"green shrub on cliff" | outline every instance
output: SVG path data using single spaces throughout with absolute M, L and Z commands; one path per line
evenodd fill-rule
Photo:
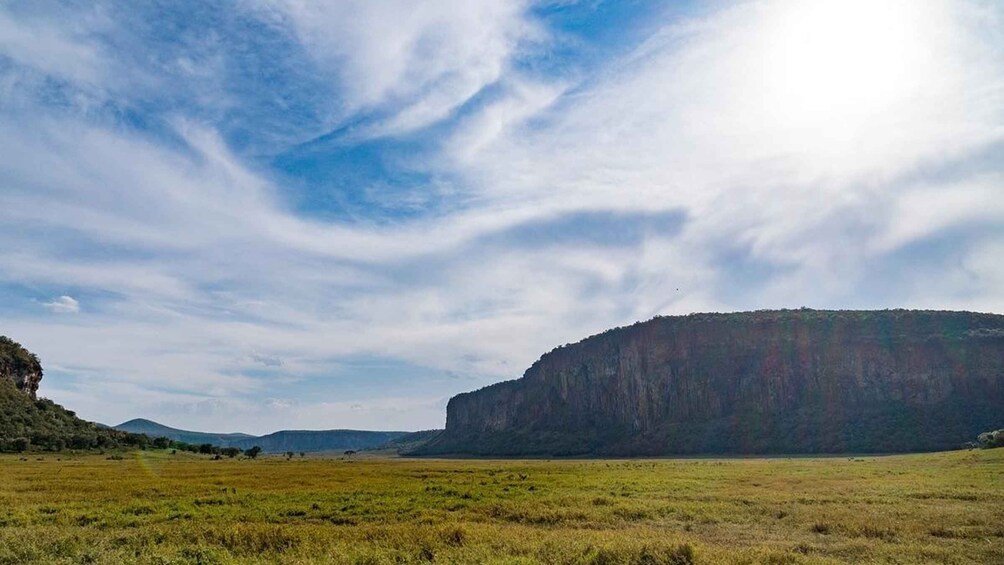
M 1004 429 L 997 430 L 983 433 L 977 437 L 977 444 L 980 448 L 989 449 L 989 448 L 1004 447 Z
M 43 371 L 38 357 L 7 337 L 0 336 L 0 451 L 17 452 L 32 450 L 44 450 L 57 451 L 68 448 L 73 449 L 113 448 L 121 446 L 144 447 L 150 440 L 145 436 L 104 428 L 77 418 L 74 413 L 47 399 L 34 399 L 34 393 Z
M 5 336 L 0 336 L 0 379 L 6 379 L 11 381 L 19 388 L 34 398 L 39 381 L 42 377 L 42 368 L 38 357 L 24 348 L 20 344 Z
M 47 399 L 34 400 L 25 393 L 17 389 L 13 382 L 7 379 L 0 379 L 0 451 L 17 452 L 32 450 L 58 451 L 66 448 L 75 449 L 113 448 L 123 446 L 143 447 L 149 440 L 144 436 L 103 428 L 78 418 L 70 411 Z
M 40 374 L 42 370 L 38 357 L 34 354 L 29 352 L 18 343 L 5 336 L 0 336 L 0 374 L 17 374 L 27 372 L 36 372 Z

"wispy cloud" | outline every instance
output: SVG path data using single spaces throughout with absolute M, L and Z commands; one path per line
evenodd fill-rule
M 268 367 L 281 367 L 283 364 L 282 359 L 278 357 L 264 355 L 257 353 L 251 353 L 248 358 L 253 362 Z
M 54 313 L 65 314 L 75 314 L 79 312 L 80 308 L 79 302 L 70 296 L 63 295 L 48 302 L 43 303 L 43 306 L 50 311 Z
M 543 40 L 547 32 L 526 14 L 529 3 L 523 0 L 475 0 L 461 3 L 433 0 L 418 3 L 409 1 L 369 2 L 363 0 L 321 4 L 296 0 L 261 0 L 259 6 L 270 11 L 278 22 L 289 26 L 309 54 L 338 82 L 346 113 L 368 111 L 377 112 L 376 124 L 366 129 L 369 135 L 387 135 L 405 133 L 443 119 L 483 89 L 512 71 L 512 62 L 529 45 Z
M 579 69 L 574 53 L 555 65 L 556 36 L 531 5 L 518 2 L 345 2 L 327 5 L 261 0 L 184 18 L 184 5 L 139 12 L 70 6 L 41 11 L 24 2 L 0 7 L 0 90 L 13 96 L 0 98 L 0 220 L 4 331 L 38 352 L 49 368 L 42 391 L 105 423 L 145 415 L 181 427 L 262 432 L 279 427 L 431 427 L 443 424 L 442 405 L 451 394 L 520 374 L 541 352 L 607 328 L 664 313 L 787 306 L 876 307 L 911 306 L 1004 311 L 1000 148 L 1004 146 L 1004 37 L 1001 6 L 983 2 L 888 3 L 772 1 L 716 5 L 682 19 L 653 11 L 648 34 Z M 315 207 L 354 198 L 362 214 L 332 218 L 301 205 L 306 194 Z M 423 205 L 407 216 L 372 202 L 371 196 L 419 199 Z M 179 31 L 167 38 L 146 22 L 172 21 Z M 340 167 L 366 169 L 367 175 L 343 175 Z M 39 49 L 26 49 L 29 32 Z

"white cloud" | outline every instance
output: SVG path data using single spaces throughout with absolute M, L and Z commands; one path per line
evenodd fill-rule
M 297 403 L 295 400 L 287 399 L 268 399 L 265 404 L 268 408 L 279 409 L 283 410 L 291 408 L 297 405 Z
M 507 82 L 505 96 L 485 106 L 476 114 L 462 123 L 446 143 L 444 153 L 452 162 L 452 166 L 465 166 L 470 158 L 475 156 L 500 137 L 508 133 L 528 118 L 538 115 L 559 98 L 566 86 L 561 84 L 544 84 L 521 80 Z
M 43 306 L 52 312 L 63 314 L 74 314 L 79 312 L 80 308 L 77 300 L 69 296 L 64 295 L 42 304 Z
M 921 9 L 868 10 L 870 3 L 777 1 L 743 4 L 688 25 L 669 25 L 624 62 L 614 64 L 609 75 L 549 116 L 547 126 L 520 129 L 483 151 L 480 176 L 500 179 L 495 185 L 499 199 L 542 192 L 555 199 L 575 194 L 579 200 L 645 207 L 718 205 L 714 197 L 752 183 L 754 191 L 771 182 L 775 193 L 809 193 L 830 197 L 852 183 L 883 183 L 921 163 L 939 163 L 1001 137 L 1002 91 L 1000 33 L 992 27 L 996 20 L 974 17 L 963 3 L 929 2 Z M 814 47 L 792 62 L 792 53 L 811 36 Z M 875 27 L 888 23 L 901 30 L 887 38 Z M 874 85 L 876 75 L 895 84 Z
M 962 226 L 972 227 L 1000 225 L 1004 215 L 1004 198 L 1001 193 L 1001 188 L 1004 184 L 1004 171 L 996 173 L 970 176 L 960 183 L 928 185 L 906 190 L 894 202 L 884 227 L 884 232 L 873 241 L 879 251 L 889 251 L 933 235 L 948 228 Z
M 181 427 L 258 432 L 283 427 L 429 427 L 442 424 L 442 401 L 452 393 L 516 376 L 542 352 L 609 327 L 664 313 L 784 306 L 909 306 L 1001 309 L 1001 162 L 969 163 L 1004 142 L 1001 7 L 988 3 L 867 4 L 778 0 L 728 6 L 691 22 L 673 23 L 584 84 L 528 79 L 512 68 L 513 58 L 542 35 L 522 3 L 348 2 L 321 6 L 291 1 L 261 2 L 343 86 L 339 118 L 379 115 L 381 136 L 411 130 L 439 120 L 490 83 L 498 96 L 471 109 L 423 166 L 461 187 L 467 206 L 384 224 L 326 222 L 299 217 L 285 199 L 287 189 L 234 153 L 211 123 L 178 114 L 165 138 L 50 111 L 42 100 L 29 112 L 7 113 L 0 134 L 0 228 L 7 244 L 0 252 L 0 281 L 16 285 L 59 284 L 95 291 L 81 318 L 6 316 L 6 329 L 67 378 L 93 383 L 78 388 L 43 385 L 87 417 L 110 423 L 143 414 L 118 411 L 116 401 L 153 415 L 185 414 Z M 388 357 L 463 375 L 467 380 L 422 383 L 428 390 L 412 398 L 388 388 L 385 400 L 291 397 L 299 381 L 330 379 L 338 359 L 361 355 Z M 678 212 L 680 230 L 641 232 L 637 239 L 603 246 L 603 234 L 584 240 L 524 242 L 506 235 L 583 210 L 625 213 Z M 902 261 L 891 276 L 882 267 L 905 249 L 952 231 L 966 232 L 949 264 Z M 75 299 L 64 296 L 45 305 L 54 311 L 77 311 Z M 79 81 L 106 74 L 99 50 L 89 68 Z
M 0 53 L 37 71 L 83 84 L 96 85 L 104 78 L 100 49 L 88 41 L 82 32 L 87 27 L 79 24 L 68 29 L 54 25 L 50 22 L 21 19 L 16 21 L 0 10 Z M 91 18 L 90 25 L 100 25 Z
M 281 358 L 273 356 L 264 355 L 257 353 L 251 353 L 248 358 L 252 362 L 267 367 L 274 368 L 281 367 L 283 363 Z
M 443 118 L 486 86 L 499 80 L 509 68 L 511 59 L 529 43 L 542 40 L 543 31 L 526 13 L 529 3 L 524 0 L 473 0 L 469 1 L 429 0 L 418 2 L 399 0 L 376 2 L 357 0 L 327 3 L 305 2 L 301 0 L 262 0 L 259 5 L 272 11 L 282 21 L 288 23 L 307 50 L 339 80 L 346 111 L 384 109 L 387 116 L 371 134 L 390 134 L 404 132 L 430 124 Z
M 1004 76 L 1000 9 L 984 3 L 930 2 L 924 4 L 781 0 L 738 4 L 693 21 L 668 25 L 623 61 L 614 62 L 606 75 L 546 112 L 543 118 L 495 137 L 476 154 L 461 151 L 468 183 L 486 188 L 494 202 L 532 206 L 552 212 L 563 209 L 686 209 L 688 222 L 678 245 L 681 253 L 699 256 L 729 248 L 744 250 L 758 261 L 804 272 L 803 287 L 819 303 L 837 301 L 856 292 L 854 268 L 881 251 L 881 240 L 903 236 L 884 234 L 898 209 L 910 213 L 908 178 L 921 167 L 931 171 L 950 168 L 1004 140 Z M 964 203 L 942 190 L 947 206 L 926 206 L 930 222 L 910 220 L 913 239 L 967 221 L 972 214 L 950 213 Z M 981 193 L 969 192 L 967 208 L 987 221 L 1004 221 L 998 206 L 985 206 L 994 191 L 989 184 Z M 807 280 L 842 281 L 829 288 Z

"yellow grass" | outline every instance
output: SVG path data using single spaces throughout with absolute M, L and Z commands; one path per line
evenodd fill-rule
M 95 455 L 0 456 L 0 563 L 512 563 L 751 563 L 1004 563 L 1004 449 L 886 457 L 547 461 L 520 461 L 370 459 L 348 460 L 312 458 L 215 461 L 160 452 L 135 452 L 118 461 Z

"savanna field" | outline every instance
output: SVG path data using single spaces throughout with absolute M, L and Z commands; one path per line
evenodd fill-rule
M 255 563 L 668 563 L 672 564 L 757 563 L 1004 563 L 1004 449 L 880 457 L 634 460 L 473 460 L 274 458 L 214 461 L 194 456 L 152 451 L 115 456 L 50 454 L 0 457 L 0 563 L 139 563 L 164 564 Z

